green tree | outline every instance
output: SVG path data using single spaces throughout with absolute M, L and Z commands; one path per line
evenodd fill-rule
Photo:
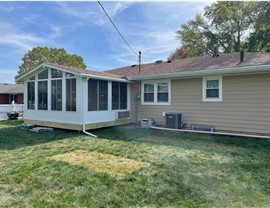
M 74 54 L 68 54 L 65 49 L 61 48 L 57 48 L 39 47 L 35 47 L 24 55 L 22 59 L 22 63 L 19 67 L 18 76 L 26 72 L 40 64 L 44 62 L 50 62 L 48 63 L 63 65 L 68 66 L 77 67 L 85 69 L 86 67 L 82 57 Z
M 260 2 L 256 2 L 255 8 L 253 12 L 255 17 L 254 20 L 254 28 L 250 35 L 246 44 L 246 46 L 249 51 L 253 51 L 270 52 L 270 2 L 268 1 L 258 1 Z
M 205 54 L 212 54 L 212 50 L 215 43 L 219 46 L 219 50 L 223 52 L 237 52 L 243 49 L 244 46 L 250 31 L 253 27 L 254 20 L 256 16 L 253 11 L 255 7 L 256 2 L 236 2 L 226 1 L 224 2 L 220 2 L 214 3 L 209 6 L 205 7 L 203 14 L 198 14 L 195 18 L 180 26 L 180 30 L 176 31 L 177 37 L 180 40 L 182 48 L 184 48 L 186 53 L 186 57 L 190 57 L 199 56 Z

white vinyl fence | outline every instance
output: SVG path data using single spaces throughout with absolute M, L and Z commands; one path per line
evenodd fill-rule
M 13 108 L 11 104 L 0 104 L 0 120 L 7 120 L 8 118 L 7 113 L 13 111 Z M 15 107 L 16 111 L 17 111 L 21 114 L 19 115 L 23 115 L 23 104 L 15 104 Z

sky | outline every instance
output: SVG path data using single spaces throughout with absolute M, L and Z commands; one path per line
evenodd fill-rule
M 16 74 L 22 62 L 22 58 L 28 51 L 37 46 L 57 48 L 64 48 L 68 53 L 78 55 L 82 57 L 88 69 L 102 71 L 134 64 L 138 64 L 138 58 L 124 42 L 108 19 L 98 3 L 94 1 L 87 2 L 83 1 L 79 2 L 71 1 L 54 1 L 24 2 L 0 1 L 0 83 L 14 83 Z M 139 1 L 135 2 L 127 1 L 101 1 L 101 3 L 121 33 L 136 53 L 142 51 L 142 63 L 149 63 L 159 60 L 165 60 L 180 46 L 180 42 L 176 38 L 176 31 L 180 29 L 180 25 L 185 23 L 190 19 L 194 18 L 196 14 L 202 12 L 204 7 L 212 3 L 210 2 L 187 2 L 177 1 L 165 2 Z

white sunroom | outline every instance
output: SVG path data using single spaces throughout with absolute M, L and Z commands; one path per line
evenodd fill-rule
M 24 83 L 24 115 L 25 123 L 75 130 L 92 129 L 109 126 L 125 124 L 130 122 L 130 86 L 129 81 L 113 74 L 57 65 L 47 63 L 43 63 L 17 78 L 17 82 Z

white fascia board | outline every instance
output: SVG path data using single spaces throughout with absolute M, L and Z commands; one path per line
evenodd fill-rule
M 112 81 L 125 82 L 129 83 L 131 81 L 125 80 L 127 79 L 115 78 L 100 76 L 96 75 L 86 74 L 75 72 L 71 70 L 68 70 L 68 69 L 56 66 L 44 63 L 41 64 L 29 71 L 25 74 L 18 78 L 16 81 L 19 82 L 22 80 L 22 81 L 27 77 L 29 77 L 32 73 L 36 72 L 36 70 L 42 67 L 46 67 L 51 68 L 65 72 L 71 73 L 81 77 L 92 78 L 97 79 L 108 80 Z
M 128 79 L 118 78 L 108 77 L 95 75 L 87 74 L 79 74 L 84 78 L 89 78 L 102 80 L 115 81 L 120 82 L 131 83 L 131 81 L 127 80 Z
M 158 79 L 179 78 L 190 78 L 206 76 L 225 75 L 235 75 L 248 74 L 252 74 L 270 72 L 270 65 L 262 65 L 258 66 L 251 66 L 235 68 L 230 68 L 216 69 L 208 70 L 192 71 L 180 72 L 168 73 L 153 75 L 130 76 L 129 75 L 128 80 L 134 80 L 132 81 L 139 80 L 147 80 Z

